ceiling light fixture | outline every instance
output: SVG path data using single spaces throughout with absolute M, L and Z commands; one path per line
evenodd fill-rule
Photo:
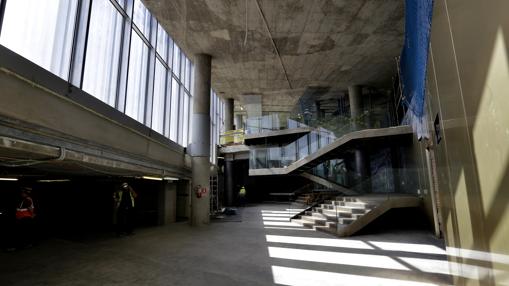
M 142 176 L 142 179 L 150 180 L 154 180 L 161 181 L 163 180 L 163 178 L 150 176 Z
M 60 182 L 68 182 L 71 180 L 69 179 L 43 179 L 41 180 L 37 180 L 37 182 L 43 183 Z
M 0 177 L 0 181 L 18 181 L 18 178 L 14 178 Z
M 179 179 L 180 178 L 170 177 L 165 177 L 162 179 L 169 181 L 178 181 Z

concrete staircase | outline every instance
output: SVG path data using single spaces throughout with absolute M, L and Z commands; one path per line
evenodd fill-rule
M 410 195 L 401 195 L 391 194 L 390 196 L 386 195 L 367 195 L 351 197 L 336 197 L 335 200 L 326 201 L 318 206 L 306 211 L 295 218 L 291 219 L 291 221 L 312 229 L 329 233 L 342 237 L 350 236 L 363 228 L 390 209 L 395 208 L 418 207 L 422 201 L 419 197 Z
M 303 193 L 299 195 L 298 196 L 294 202 L 294 203 L 299 205 L 302 206 L 307 206 L 309 207 L 314 205 L 325 200 L 329 200 L 331 199 L 342 193 L 332 190 L 326 190 L 324 191 L 316 191 L 308 193 Z

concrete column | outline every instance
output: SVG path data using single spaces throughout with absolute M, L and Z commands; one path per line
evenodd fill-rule
M 234 130 L 234 99 L 230 98 L 229 98 L 225 100 L 225 131 Z
M 195 84 L 193 100 L 193 117 L 192 121 L 193 127 L 193 141 L 190 146 L 190 154 L 192 158 L 192 180 L 191 203 L 191 225 L 196 226 L 204 225 L 209 223 L 210 219 L 209 215 L 210 211 L 210 201 L 209 197 L 210 193 L 209 179 L 210 175 L 210 163 L 209 159 L 210 153 L 210 100 L 211 78 L 211 56 L 204 54 L 197 54 L 195 57 Z M 207 192 L 199 198 L 197 196 L 195 192 L 197 188 L 206 188 Z
M 160 225 L 165 225 L 176 221 L 177 207 L 177 190 L 176 183 L 172 182 L 168 182 L 164 181 L 161 188 L 158 202 L 159 202 L 158 220 Z
M 362 113 L 362 87 L 357 85 L 349 86 L 348 90 L 350 109 L 351 116 L 352 122 L 352 127 L 354 130 L 358 130 L 362 127 L 359 123 L 359 119 Z M 365 152 L 360 149 L 355 149 L 355 167 L 356 177 L 359 179 L 358 184 L 368 179 L 369 158 L 367 158 Z M 369 192 L 365 184 L 364 186 L 366 187 L 359 191 Z
M 359 118 L 362 113 L 362 87 L 357 85 L 353 86 L 350 86 L 348 89 L 349 100 L 351 117 L 353 126 L 355 129 L 360 128 L 358 121 Z
M 224 188 L 225 192 L 226 206 L 233 206 L 234 184 L 234 175 L 233 158 L 225 158 L 224 176 L 225 180 Z M 234 99 L 229 98 L 225 102 L 225 131 L 234 130 Z
M 233 158 L 225 158 L 225 193 L 226 205 L 229 206 L 233 206 L 235 198 L 234 175 L 235 177 L 234 163 Z

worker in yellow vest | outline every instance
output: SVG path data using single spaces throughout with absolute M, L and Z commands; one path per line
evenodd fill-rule
M 116 228 L 117 236 L 128 235 L 134 234 L 134 219 L 135 201 L 137 197 L 137 193 L 133 189 L 127 182 L 124 182 L 118 190 L 114 192 L 113 196 L 115 209 L 114 216 L 114 221 Z
M 246 198 L 246 190 L 244 186 L 242 186 L 239 191 L 238 197 L 239 199 L 239 204 L 240 206 L 244 206 L 246 202 L 245 196 Z

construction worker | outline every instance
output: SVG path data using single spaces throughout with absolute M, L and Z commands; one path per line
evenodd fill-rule
M 117 236 L 128 235 L 134 234 L 134 220 L 135 200 L 137 196 L 136 192 L 133 189 L 127 182 L 124 182 L 119 189 L 115 191 L 113 195 L 115 211 L 114 214 L 114 220 L 116 227 Z
M 34 221 L 35 215 L 35 209 L 32 197 L 31 196 L 31 188 L 23 188 L 20 193 L 21 199 L 19 204 L 16 210 L 15 217 L 16 215 L 15 231 L 14 235 L 15 239 L 12 246 L 7 251 L 12 251 L 18 248 L 27 248 L 32 246 L 35 240 L 35 235 L 34 231 L 35 225 Z
M 244 206 L 245 204 L 246 190 L 244 186 L 242 186 L 239 191 L 239 195 L 238 196 L 239 200 L 239 204 L 240 206 Z

